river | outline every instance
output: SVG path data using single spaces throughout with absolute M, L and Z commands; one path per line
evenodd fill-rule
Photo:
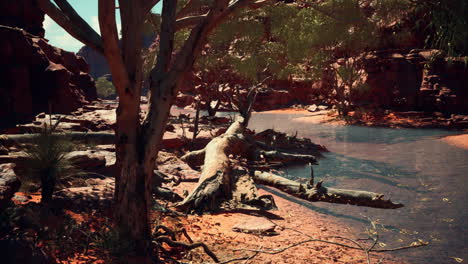
M 382 193 L 394 201 L 403 203 L 405 207 L 394 210 L 388 210 L 318 202 L 314 203 L 303 203 L 308 208 L 337 218 L 356 232 L 363 232 L 358 237 L 365 237 L 365 228 L 369 228 L 369 218 L 378 223 L 381 242 L 390 247 L 394 246 L 407 245 L 419 239 L 431 243 L 426 247 L 391 253 L 411 263 L 457 263 L 461 260 L 468 262 L 467 237 L 467 225 L 464 221 L 467 217 L 468 197 L 465 187 L 468 179 L 468 151 L 447 144 L 437 139 L 443 136 L 457 134 L 457 132 L 433 129 L 398 129 L 351 126 L 342 126 L 297 122 L 296 118 L 303 116 L 298 114 L 287 114 L 255 113 L 250 122 L 250 128 L 259 131 L 270 128 L 291 134 L 298 132 L 299 136 L 310 138 L 313 142 L 326 146 L 329 150 L 314 168 L 316 180 L 323 180 L 325 185 L 331 187 L 367 190 Z M 293 166 L 282 169 L 284 176 L 293 179 L 309 177 L 311 169 L 307 166 Z

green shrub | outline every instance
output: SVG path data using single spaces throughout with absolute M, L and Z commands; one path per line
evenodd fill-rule
M 41 203 L 47 203 L 52 199 L 52 195 L 59 180 L 64 178 L 68 175 L 75 173 L 78 173 L 72 164 L 68 160 L 66 156 L 72 149 L 72 144 L 68 141 L 64 139 L 63 135 L 59 136 L 56 132 L 56 129 L 60 121 L 58 121 L 54 124 L 45 124 L 41 132 L 34 138 L 32 143 L 25 146 L 24 152 L 27 158 L 25 160 L 24 168 L 26 168 L 26 180 L 28 181 L 35 182 L 40 181 L 42 198 Z
M 116 97 L 116 92 L 115 88 L 112 83 L 105 78 L 104 76 L 97 79 L 95 85 L 96 85 L 97 93 L 100 98 L 111 99 Z

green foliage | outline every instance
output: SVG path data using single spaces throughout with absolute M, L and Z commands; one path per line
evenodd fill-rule
M 428 0 L 424 1 L 418 1 L 416 8 L 416 14 L 422 17 L 419 23 L 420 30 L 424 30 L 427 34 L 426 45 L 429 47 L 439 49 L 445 51 L 450 56 L 468 55 L 468 16 L 468 1 L 464 0 L 438 1 L 440 0 Z M 428 20 L 428 25 L 423 22 Z
M 67 160 L 66 156 L 72 149 L 71 143 L 56 134 L 56 129 L 60 122 L 59 120 L 54 124 L 44 124 L 43 128 L 34 139 L 32 144 L 26 145 L 24 151 L 26 158 L 23 165 L 27 171 L 25 176 L 26 182 L 21 183 L 23 184 L 34 183 L 40 181 L 42 192 L 42 202 L 47 202 L 52 199 L 52 195 L 59 180 L 65 178 L 71 174 L 78 173 L 71 163 Z
M 98 96 L 102 98 L 115 98 L 116 94 L 116 92 L 115 88 L 111 82 L 106 79 L 107 78 L 103 76 L 98 78 L 95 84 L 96 86 Z

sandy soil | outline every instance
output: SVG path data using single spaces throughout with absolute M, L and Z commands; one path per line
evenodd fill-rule
M 206 243 L 217 255 L 223 261 L 230 259 L 248 256 L 253 256 L 252 252 L 246 251 L 246 249 L 256 250 L 281 249 L 303 241 L 309 239 L 304 233 L 316 239 L 328 240 L 347 243 L 342 240 L 331 238 L 337 236 L 353 239 L 365 237 L 364 230 L 351 230 L 332 217 L 311 210 L 302 205 L 305 202 L 283 193 L 280 197 L 271 193 L 266 190 L 260 189 L 259 194 L 272 194 L 279 209 L 263 213 L 253 210 L 239 210 L 215 214 L 197 215 L 191 215 L 178 219 L 180 226 L 185 228 L 194 241 L 200 241 Z M 272 263 L 310 264 L 314 263 L 321 264 L 336 263 L 361 264 L 368 263 L 364 251 L 346 248 L 321 242 L 309 242 L 294 247 L 277 254 L 259 254 L 250 260 L 235 261 L 230 263 Z M 272 222 L 277 225 L 275 230 L 279 235 L 271 236 L 265 236 L 235 232 L 231 229 L 237 224 L 244 221 L 255 222 Z M 404 262 L 386 254 L 371 254 L 371 263 L 377 263 L 381 259 L 380 263 L 393 264 Z M 184 257 L 189 260 L 193 259 L 194 263 L 199 263 L 201 258 L 205 261 L 211 261 L 200 248 Z M 184 190 L 190 190 L 196 185 L 193 183 L 183 183 L 175 189 L 180 193 Z M 197 172 L 184 171 L 192 178 L 198 177 Z M 173 218 L 162 220 L 165 224 L 169 221 L 174 222 Z
M 441 139 L 444 142 L 451 145 L 468 150 L 468 134 L 461 134 L 463 135 L 449 136 L 445 137 Z

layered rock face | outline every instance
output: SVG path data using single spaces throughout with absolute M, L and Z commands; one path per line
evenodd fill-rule
M 69 113 L 97 98 L 93 79 L 88 74 L 89 68 L 85 61 L 74 54 L 49 45 L 43 37 L 42 22 L 45 14 L 37 8 L 34 1 L 24 0 L 18 1 L 6 1 L 8 8 L 1 10 L 1 22 L 9 21 L 8 25 L 12 27 L 0 26 L 0 56 L 2 60 L 0 66 L 0 127 L 6 127 L 19 123 L 31 121 L 35 114 L 40 112 Z M 33 30 L 37 35 L 16 27 L 22 27 Z M 33 17 L 36 20 L 30 21 Z
M 437 51 L 433 50 L 415 50 L 408 52 L 393 50 L 378 51 L 363 55 L 360 59 L 360 64 L 363 70 L 364 79 L 368 87 L 365 91 L 355 91 L 351 93 L 351 102 L 358 104 L 371 104 L 383 108 L 406 110 L 436 111 L 446 113 L 468 113 L 468 68 L 462 59 L 454 59 L 450 60 L 442 56 L 436 57 Z
M 39 8 L 35 0 L 2 0 L 0 3 L 0 25 L 4 25 L 12 27 L 16 27 L 21 28 L 34 35 L 40 37 L 44 37 L 45 32 L 42 23 L 44 19 L 44 13 Z

